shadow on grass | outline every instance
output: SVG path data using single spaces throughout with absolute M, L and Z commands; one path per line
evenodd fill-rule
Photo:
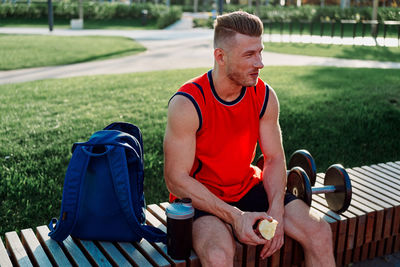
M 375 47 L 355 46 L 343 46 L 342 53 L 337 55 L 337 57 L 342 58 L 348 58 L 353 57 L 366 60 L 374 60 L 378 59 L 380 61 L 400 61 L 400 49 L 398 49 L 397 54 L 394 50 L 387 47 Z
M 331 57 L 349 59 L 369 60 L 380 61 L 400 62 L 400 49 L 396 47 L 367 46 L 334 45 L 332 44 L 315 44 L 293 43 L 266 43 L 264 50 L 278 53 L 293 54 L 326 57 Z
M 316 159 L 318 171 L 325 171 L 328 166 L 339 161 L 347 167 L 359 166 L 383 162 L 400 160 L 400 144 L 399 140 L 400 124 L 400 77 L 397 70 L 362 69 L 313 68 L 295 78 L 299 81 L 300 91 L 293 97 L 285 97 L 285 93 L 281 91 L 281 124 L 285 148 L 288 157 L 296 149 L 304 148 L 308 149 Z M 300 89 L 304 87 L 308 89 Z

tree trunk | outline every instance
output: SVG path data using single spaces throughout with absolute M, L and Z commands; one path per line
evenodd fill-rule
M 79 0 L 79 19 L 82 19 L 82 21 L 84 16 L 83 13 L 83 1 L 81 0 Z
M 373 7 L 372 16 L 372 20 L 377 20 L 378 4 L 378 0 L 373 0 Z M 377 24 L 373 24 L 371 28 L 371 32 L 372 36 L 376 37 L 377 27 L 378 25 Z

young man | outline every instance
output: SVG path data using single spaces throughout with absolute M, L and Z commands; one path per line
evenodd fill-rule
M 265 258 L 271 255 L 283 245 L 285 233 L 301 243 L 303 247 L 307 266 L 334 266 L 331 229 L 325 221 L 313 215 L 307 205 L 293 196 L 285 193 L 286 179 L 286 165 L 279 122 L 279 104 L 275 91 L 258 78 L 259 72 L 263 67 L 262 58 L 263 45 L 262 41 L 263 25 L 259 18 L 244 12 L 235 12 L 220 16 L 216 19 L 214 38 L 214 68 L 209 72 L 186 83 L 170 100 L 168 111 L 168 119 L 164 142 L 165 169 L 164 173 L 167 186 L 172 195 L 180 198 L 187 197 L 191 198 L 196 209 L 193 231 L 193 246 L 200 259 L 203 266 L 232 266 L 235 252 L 235 238 L 244 243 L 251 245 L 263 245 L 260 257 Z M 253 229 L 253 225 L 260 219 L 269 219 L 272 217 L 279 222 L 274 238 L 269 241 L 260 238 Z M 257 141 L 266 159 L 262 170 L 251 165 L 255 152 Z

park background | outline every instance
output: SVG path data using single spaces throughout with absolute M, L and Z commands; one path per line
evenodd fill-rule
M 175 70 L 115 75 L 92 76 L 0 85 L 0 237 L 6 232 L 46 224 L 59 214 L 64 176 L 70 158 L 72 143 L 87 140 L 92 133 L 115 121 L 124 121 L 136 124 L 142 129 L 145 152 L 145 193 L 148 204 L 167 201 L 168 195 L 163 178 L 163 162 L 162 145 L 168 99 L 185 81 L 208 70 L 203 68 L 181 70 L 177 61 Z M 361 69 L 322 67 L 265 67 L 260 76 L 275 88 L 281 103 L 281 124 L 286 157 L 299 148 L 308 149 L 316 159 L 318 171 L 323 172 L 331 164 L 339 162 L 348 167 L 400 160 L 400 143 L 398 139 L 400 128 L 400 77 L 398 69 Z M 151 30 L 168 28 L 182 17 L 183 12 L 200 12 L 207 15 L 194 19 L 194 26 L 210 27 L 219 5 L 210 1 L 172 1 L 158 1 L 104 2 L 52 1 L 54 29 L 68 29 L 72 19 L 83 18 L 83 29 Z M 2 71 L 33 67 L 68 64 L 130 55 L 144 52 L 146 48 L 125 37 L 67 37 L 0 34 L 0 67 Z M 224 12 L 242 9 L 256 14 L 271 24 L 273 33 L 289 34 L 289 22 L 293 24 L 293 31 L 299 31 L 302 21 L 313 22 L 319 35 L 322 23 L 338 23 L 342 20 L 355 20 L 359 25 L 356 35 L 360 35 L 362 21 L 373 19 L 374 3 L 377 8 L 376 19 L 380 22 L 378 32 L 382 36 L 384 21 L 400 21 L 399 2 L 394 0 L 368 1 L 297 1 L 233 2 L 223 4 Z M 280 44 L 266 43 L 266 48 L 281 53 L 321 53 L 326 56 L 400 62 L 399 47 L 322 45 L 316 44 Z M 0 5 L 0 27 L 49 27 L 48 2 L 1 0 Z M 387 37 L 397 38 L 399 30 L 395 27 L 389 27 Z M 349 37 L 353 35 L 352 25 L 346 25 L 344 35 Z M 369 24 L 366 31 L 370 34 L 372 29 Z

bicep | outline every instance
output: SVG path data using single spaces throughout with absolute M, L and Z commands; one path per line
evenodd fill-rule
M 196 138 L 196 134 L 199 124 L 199 120 L 195 109 L 192 103 L 184 96 L 176 95 L 171 101 L 168 108 L 168 117 L 164 141 L 165 179 L 172 179 L 181 175 L 188 175 L 193 164 L 195 154 Z
M 267 107 L 265 112 L 263 116 L 260 120 L 260 128 L 259 133 L 260 137 L 259 141 L 260 147 L 264 155 L 268 158 L 275 156 L 282 157 L 283 155 L 283 150 L 281 130 L 279 123 L 279 103 L 276 94 L 272 88 L 270 88 L 270 95 Z

